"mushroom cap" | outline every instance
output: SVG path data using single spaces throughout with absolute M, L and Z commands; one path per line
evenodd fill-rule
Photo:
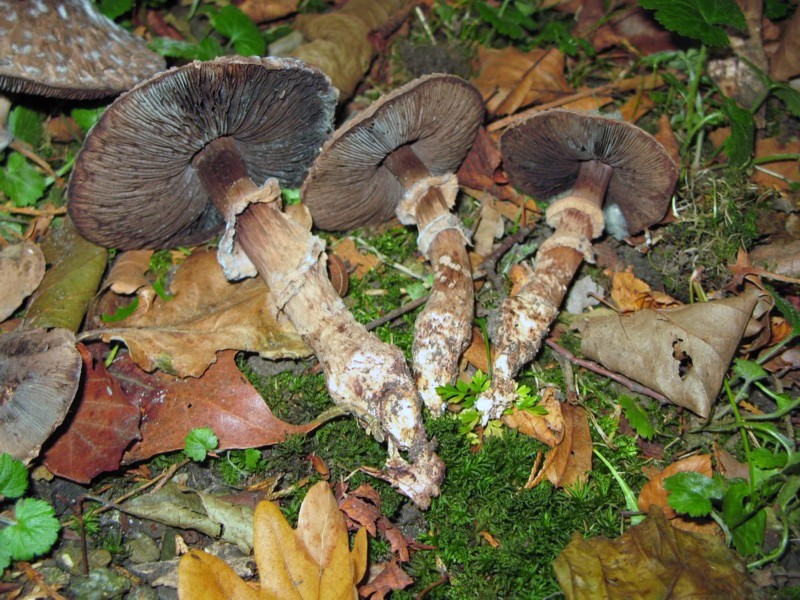
M 203 63 L 196 62 L 158 74 L 116 99 L 89 133 L 73 169 L 69 189 L 69 213 L 82 235 L 96 244 L 123 249 L 171 247 L 205 242 L 221 229 L 222 220 L 191 161 L 209 142 L 226 135 L 234 140 L 254 182 L 258 185 L 273 176 L 284 186 L 298 186 L 330 130 L 337 94 L 325 74 L 295 59 L 228 57 Z
M 143 39 L 130 33 L 100 13 L 92 0 L 0 0 L 0 91 L 74 99 L 98 98 L 119 93 L 130 88 L 140 81 L 164 69 L 165 61 L 161 56 L 149 50 Z
M 38 455 L 41 446 L 65 417 L 77 391 L 80 380 L 82 360 L 75 346 L 74 333 L 65 329 L 48 330 L 33 328 L 0 335 L 0 454 L 7 452 L 15 458 L 27 463 Z
M 530 196 L 546 200 L 569 190 L 575 182 L 582 162 L 596 159 L 614 168 L 606 193 L 606 205 L 617 204 L 625 217 L 628 232 L 635 233 L 658 221 L 664 216 L 678 176 L 677 167 L 667 151 L 654 137 L 632 124 L 610 118 L 560 109 L 554 109 L 536 114 L 503 134 L 500 144 L 504 167 L 514 185 Z
M 456 76 L 444 74 L 434 74 L 419 78 L 387 94 L 339 128 L 325 145 L 311 168 L 302 189 L 303 202 L 309 207 L 317 227 L 328 230 L 341 230 L 384 222 L 392 218 L 405 190 L 400 182 L 383 164 L 387 156 L 400 147 L 408 144 L 433 177 L 455 172 L 467 153 L 484 118 L 484 102 L 478 90 L 470 83 Z

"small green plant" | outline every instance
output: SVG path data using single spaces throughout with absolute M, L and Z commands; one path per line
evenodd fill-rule
M 9 499 L 17 499 L 12 517 L 0 516 L 0 572 L 7 568 L 13 560 L 29 560 L 50 550 L 58 537 L 60 525 L 56 518 L 52 505 L 42 500 L 22 497 L 28 488 L 28 473 L 24 464 L 7 453 L 3 453 L 0 457 L 0 507 Z
M 208 454 L 217 448 L 219 444 L 219 439 L 210 427 L 192 429 L 185 438 L 184 451 L 187 457 L 196 462 L 201 462 L 205 460 Z

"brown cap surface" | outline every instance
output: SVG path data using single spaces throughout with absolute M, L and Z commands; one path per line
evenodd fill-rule
M 210 142 L 223 136 L 232 137 L 256 185 L 273 176 L 284 186 L 298 186 L 330 130 L 336 103 L 336 92 L 325 75 L 295 59 L 224 57 L 207 63 L 197 62 L 161 73 L 116 99 L 88 135 L 84 147 L 76 161 L 69 187 L 69 213 L 83 236 L 97 244 L 124 249 L 168 247 L 203 242 L 218 232 L 223 221 L 199 178 L 191 159 Z
M 48 331 L 38 328 L 20 330 L 0 335 L 0 454 L 7 452 L 14 457 L 27 463 L 38 455 L 41 446 L 65 417 L 77 391 L 80 379 L 82 360 L 76 348 L 74 334 L 67 329 L 55 329 Z
M 116 94 L 133 87 L 136 83 L 164 69 L 166 64 L 162 57 L 148 49 L 144 40 L 130 33 L 101 14 L 92 0 L 0 0 L 0 91 L 76 99 L 96 98 Z
M 383 164 L 387 156 L 400 147 L 408 145 L 433 176 L 439 176 L 455 172 L 467 153 L 483 120 L 484 106 L 482 97 L 475 87 L 457 76 L 436 74 L 417 79 L 393 91 L 375 102 L 336 131 L 314 163 L 303 186 L 302 199 L 311 211 L 316 225 L 322 229 L 339 230 L 384 222 L 392 218 L 404 192 L 404 186 Z
M 666 150 L 654 137 L 632 124 L 610 118 L 560 109 L 553 109 L 535 115 L 519 125 L 507 131 L 501 138 L 501 149 L 504 167 L 514 185 L 530 196 L 546 200 L 569 190 L 575 183 L 582 161 L 598 160 L 614 168 L 606 195 L 606 204 L 616 203 L 623 212 L 629 233 L 635 233 L 659 221 L 665 215 L 678 175 L 676 166 Z

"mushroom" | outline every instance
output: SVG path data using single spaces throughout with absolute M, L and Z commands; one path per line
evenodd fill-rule
M 130 33 L 100 13 L 92 0 L 0 0 L 0 92 L 27 94 L 68 99 L 94 99 L 117 94 L 165 68 L 165 59 L 148 49 L 144 40 Z M 5 128 L 8 101 L 0 98 L 0 139 L 11 140 Z
M 665 213 L 677 179 L 677 168 L 664 147 L 650 135 L 632 124 L 605 117 L 555 109 L 537 114 L 506 132 L 501 139 L 501 151 L 505 168 L 513 184 L 527 194 L 539 198 L 552 199 L 568 191 L 548 206 L 545 221 L 556 230 L 539 248 L 533 268 L 523 264 L 525 275 L 502 305 L 492 373 L 492 387 L 480 396 L 475 405 L 485 420 L 498 417 L 516 400 L 515 378 L 521 368 L 536 355 L 543 339 L 556 315 L 571 280 L 584 259 L 593 263 L 592 239 L 602 236 L 605 226 L 604 213 L 614 215 L 620 234 L 635 233 L 660 220 Z
M 30 328 L 0 335 L 0 454 L 7 453 L 26 463 L 37 456 L 43 443 L 64 419 L 78 389 L 82 363 L 80 355 L 75 346 L 74 333 L 65 329 L 54 329 L 49 331 L 39 328 Z
M 96 243 L 124 248 L 159 247 L 203 241 L 217 231 L 223 214 L 227 229 L 220 248 L 221 261 L 230 278 L 258 272 L 267 283 L 276 302 L 315 353 L 325 373 L 329 392 L 336 403 L 364 420 L 377 439 L 387 438 L 390 454 L 385 477 L 422 507 L 428 505 L 443 476 L 443 467 L 422 426 L 419 403 L 403 354 L 395 347 L 382 343 L 354 319 L 326 277 L 324 242 L 279 209 L 280 184 L 298 186 L 330 129 L 337 93 L 323 73 L 294 59 L 225 57 L 206 63 L 197 62 L 161 73 L 116 99 L 91 131 L 76 161 L 70 184 L 69 212 L 82 234 Z M 398 453 L 406 449 L 413 464 L 409 465 Z
M 415 340 L 412 348 L 413 366 L 419 392 L 424 402 L 433 414 L 440 414 L 445 407 L 435 388 L 454 380 L 458 372 L 458 358 L 470 342 L 473 316 L 473 287 L 471 268 L 466 250 L 467 236 L 458 218 L 451 211 L 458 189 L 455 172 L 472 144 L 484 115 L 483 99 L 475 87 L 456 76 L 436 74 L 417 79 L 386 95 L 337 130 L 316 159 L 302 188 L 302 198 L 311 211 L 316 225 L 321 229 L 340 230 L 384 222 L 396 215 L 403 224 L 416 224 L 419 230 L 418 246 L 432 264 L 434 281 L 429 300 L 415 323 Z

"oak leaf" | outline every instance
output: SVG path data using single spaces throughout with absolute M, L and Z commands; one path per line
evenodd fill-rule
M 172 299 L 167 301 L 161 298 L 156 299 L 150 310 L 142 314 L 137 313 L 120 323 L 118 327 L 102 331 L 104 341 L 121 340 L 127 345 L 134 361 L 148 372 L 157 368 L 182 377 L 199 377 L 216 359 L 217 351 L 231 349 L 257 352 L 266 359 L 307 357 L 311 352 L 296 331 L 278 311 L 265 284 L 258 278 L 233 283 L 227 282 L 214 252 L 196 252 L 177 270 L 171 286 Z
M 344 518 L 327 483 L 319 482 L 310 489 L 300 509 L 297 529 L 293 530 L 277 507 L 270 502 L 262 502 L 257 506 L 253 520 L 255 557 L 260 576 L 260 588 L 255 590 L 242 581 L 226 563 L 195 550 L 184 556 L 179 563 L 179 597 L 185 599 L 226 600 L 230 598 L 242 598 L 256 600 L 340 600 L 357 598 L 356 585 L 365 574 L 367 563 L 367 539 L 365 529 L 357 532 L 351 552 Z

